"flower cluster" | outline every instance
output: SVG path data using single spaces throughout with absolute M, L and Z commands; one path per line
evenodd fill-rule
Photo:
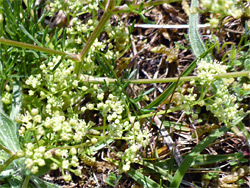
M 215 80 L 214 75 L 226 72 L 227 66 L 223 65 L 217 61 L 209 62 L 205 61 L 207 60 L 201 59 L 197 64 L 198 66 L 196 70 L 197 75 L 200 79 L 196 81 L 190 81 L 191 87 L 184 91 L 178 89 L 180 96 L 177 107 L 172 107 L 169 111 L 174 111 L 182 109 L 188 114 L 192 114 L 193 119 L 198 119 L 198 114 L 193 111 L 193 107 L 197 105 L 201 107 L 205 106 L 207 111 L 209 111 L 213 113 L 215 117 L 217 117 L 219 121 L 224 123 L 229 127 L 231 122 L 244 114 L 243 109 L 239 109 L 239 105 L 236 96 L 230 93 L 230 88 L 232 84 L 233 86 L 234 79 L 219 79 Z M 196 91 L 198 90 L 194 88 L 199 88 L 200 90 Z
M 222 64 L 217 61 L 214 61 L 208 62 L 204 59 L 202 59 L 196 63 L 198 64 L 197 71 L 197 75 L 200 79 L 200 84 L 202 85 L 207 84 L 209 85 L 215 80 L 214 75 L 224 73 L 226 73 L 227 67 L 226 65 L 220 65 Z
M 133 124 L 124 119 L 127 117 L 125 107 L 126 101 L 126 97 L 121 93 L 121 89 L 114 85 L 109 85 L 109 90 L 101 88 L 96 85 L 86 83 L 86 76 L 81 74 L 77 78 L 73 73 L 73 66 L 71 61 L 62 61 L 55 71 L 53 68 L 61 61 L 61 57 L 53 57 L 48 63 L 40 66 L 40 73 L 36 75 L 31 75 L 26 81 L 27 94 L 24 94 L 24 100 L 23 113 L 17 118 L 17 122 L 21 124 L 19 131 L 20 136 L 24 137 L 29 141 L 24 147 L 26 162 L 26 166 L 32 173 L 36 174 L 41 166 L 46 165 L 48 160 L 53 162 L 50 166 L 52 170 L 59 168 L 63 169 L 65 180 L 70 180 L 70 176 L 69 171 L 81 176 L 80 169 L 75 169 L 82 160 L 86 164 L 94 164 L 89 162 L 91 158 L 86 155 L 94 155 L 96 150 L 95 144 L 107 138 L 124 139 L 124 132 L 129 132 L 125 137 L 131 146 L 139 148 L 148 144 L 150 135 L 148 131 L 141 131 L 138 122 Z M 100 114 L 100 118 L 103 118 L 103 125 L 106 130 L 100 138 L 100 132 L 95 130 L 96 124 L 90 120 L 83 119 L 85 113 L 98 113 Z M 126 170 L 131 162 L 135 162 L 133 156 L 137 155 L 138 150 L 128 148 L 122 158 L 125 162 Z M 91 100 L 79 106 L 79 104 L 87 95 Z M 76 149 L 83 143 L 87 148 L 83 150 Z M 59 149 L 60 147 L 72 149 Z M 105 97 L 106 92 L 110 93 Z M 30 100 L 35 102 L 30 103 Z
M 217 80 L 215 83 L 215 87 L 217 87 L 217 91 L 213 98 L 212 97 L 210 101 L 208 98 L 208 101 L 212 102 L 212 104 L 206 105 L 206 109 L 211 112 L 218 118 L 220 122 L 224 122 L 226 125 L 230 126 L 230 123 L 234 120 L 242 116 L 244 113 L 243 109 L 239 109 L 239 103 L 237 103 L 237 99 L 235 95 L 231 94 L 230 95 L 229 87 L 230 81 L 229 83 L 227 79 L 222 79 L 224 80 Z
M 2 97 L 2 99 L 1 99 L 4 104 L 8 105 L 12 103 L 12 94 L 8 92 L 5 92 Z
M 50 170 L 55 170 L 60 167 L 64 171 L 65 170 L 73 172 L 76 176 L 81 176 L 81 171 L 82 167 L 79 164 L 79 159 L 77 156 L 79 149 L 77 151 L 77 149 L 73 147 L 69 150 L 65 149 L 52 149 L 48 150 L 48 148 L 44 146 L 40 146 L 38 147 L 31 143 L 27 143 L 26 145 L 25 143 L 25 150 L 24 155 L 26 159 L 25 162 L 26 168 L 30 170 L 32 174 L 35 174 L 39 172 L 39 167 L 45 166 L 46 165 L 46 161 L 49 160 L 53 161 L 50 165 Z M 66 181 L 70 181 L 71 177 L 72 176 L 68 175 L 64 178 Z
M 123 164 L 123 171 L 128 171 L 130 168 L 130 164 L 133 163 L 140 161 L 140 157 L 138 154 L 139 149 L 142 147 L 146 147 L 149 143 L 151 135 L 151 134 L 146 126 L 142 131 L 141 127 L 140 122 L 137 121 L 131 124 L 134 126 L 129 125 L 130 128 L 131 126 L 131 129 L 127 135 L 127 138 L 134 138 L 130 140 L 129 140 L 128 144 L 131 146 L 127 149 L 125 151 L 123 155 L 124 156 L 121 156 Z
M 110 61 L 119 57 L 122 52 L 129 41 L 123 25 L 119 22 L 116 28 L 109 24 L 103 29 L 107 35 L 101 40 L 95 40 L 84 60 L 82 71 L 78 76 L 74 74 L 75 63 L 71 60 L 65 59 L 60 56 L 51 56 L 36 69 L 36 73 L 31 75 L 24 80 L 23 102 L 21 114 L 17 117 L 16 121 L 20 124 L 19 135 L 24 138 L 23 151 L 26 167 L 33 174 L 37 174 L 41 167 L 48 166 L 52 170 L 59 168 L 62 170 L 63 177 L 65 181 L 70 181 L 71 177 L 70 172 L 81 177 L 81 164 L 90 165 L 95 165 L 95 159 L 93 156 L 100 148 L 95 146 L 109 139 L 118 140 L 125 139 L 129 146 L 120 157 L 125 170 L 129 169 L 131 163 L 135 162 L 138 158 L 138 152 L 141 147 L 145 147 L 149 142 L 150 135 L 148 129 L 142 130 L 139 122 L 129 121 L 130 113 L 126 103 L 126 97 L 123 93 L 123 89 L 117 84 L 107 84 L 104 86 L 89 83 L 88 80 L 89 75 L 105 76 L 97 63 L 96 54 L 101 54 L 102 59 Z M 98 23 L 97 16 L 98 1 L 91 0 L 85 1 L 80 0 L 66 1 L 46 1 L 53 12 L 61 10 L 70 18 L 68 28 L 65 29 L 67 35 L 64 47 L 67 52 L 76 53 L 82 47 L 93 31 Z M 2 100 L 5 104 L 10 105 L 12 97 L 10 91 L 3 94 Z M 85 20 L 80 19 L 79 16 L 88 12 L 91 16 Z M 98 116 L 98 120 L 92 121 L 91 116 Z M 10 90 L 7 83 L 5 91 Z M 59 49 L 63 46 L 57 45 Z
M 202 8 L 206 10 L 208 10 L 214 13 L 218 13 L 230 16 L 232 16 L 237 19 L 241 17 L 243 15 L 244 7 L 241 1 L 237 0 L 201 0 L 200 3 Z
M 49 1 L 47 2 L 50 9 L 50 12 L 54 13 L 60 10 L 64 13 L 66 17 L 72 17 L 72 19 L 67 21 L 70 23 L 66 29 L 67 37 L 68 37 L 65 43 L 66 47 L 66 51 L 70 53 L 79 53 L 82 47 L 95 29 L 98 23 L 97 16 L 98 6 L 99 0 L 89 0 L 85 1 L 81 0 L 63 1 L 56 0 L 54 1 Z M 101 52 L 105 58 L 109 62 L 114 59 L 118 59 L 128 44 L 129 40 L 129 36 L 125 30 L 125 26 L 120 21 L 117 26 L 113 27 L 111 23 L 106 24 L 104 30 L 108 37 L 104 37 L 100 40 L 96 39 L 93 44 L 90 48 L 88 54 L 84 58 L 84 63 L 82 69 L 86 71 L 84 73 L 93 74 L 98 70 L 101 71 L 96 64 L 96 56 L 93 54 L 98 54 Z M 80 15 L 86 14 L 87 13 L 91 14 L 91 16 L 85 19 L 80 19 Z

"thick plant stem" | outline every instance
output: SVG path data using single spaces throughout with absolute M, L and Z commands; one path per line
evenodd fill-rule
M 14 155 L 14 153 L 10 150 L 0 144 L 0 149 L 4 151 L 10 155 Z
M 110 18 L 113 14 L 112 9 L 115 1 L 113 0 L 109 0 L 107 3 L 104 14 L 103 15 L 96 28 L 91 35 L 89 39 L 88 39 L 86 44 L 82 50 L 79 56 L 80 56 L 80 58 L 81 62 L 76 62 L 75 67 L 75 72 L 78 76 L 79 74 L 82 62 L 85 56 L 88 54 L 89 50 L 94 42 L 95 40 L 99 35 L 102 31 L 105 25 Z
M 160 83 L 164 83 L 177 82 L 178 78 L 179 77 L 174 77 L 170 78 L 152 79 L 146 79 L 128 80 L 124 80 L 124 82 L 128 82 L 131 84 L 145 84 Z M 225 78 L 244 77 L 249 77 L 250 73 L 250 71 L 243 71 L 241 72 L 236 72 L 226 73 L 215 75 L 213 75 L 215 79 Z M 117 82 L 117 80 L 103 77 L 93 77 L 85 76 L 86 78 L 86 82 L 90 83 L 99 84 L 109 83 L 113 83 Z M 182 78 L 181 76 L 179 80 L 180 82 L 185 81 L 197 80 L 201 79 L 197 76 L 183 76 Z
M 146 79 L 132 80 L 128 82 L 133 83 L 138 83 L 142 84 L 153 83 L 162 83 L 173 82 L 177 82 L 178 78 L 176 77 L 172 78 L 168 78 L 158 79 Z M 226 78 L 243 77 L 248 77 L 250 73 L 250 71 L 243 71 L 241 72 L 236 72 L 226 73 L 215 75 L 214 76 L 215 79 Z M 200 78 L 197 76 L 185 76 L 180 78 L 180 82 L 183 81 L 199 80 Z
M 22 188 L 27 188 L 28 187 L 29 179 L 30 181 L 30 176 L 26 176 L 22 186 Z
M 19 42 L 11 40 L 0 38 L 0 43 L 7 45 L 18 47 L 34 50 L 44 52 L 51 54 L 65 56 L 65 58 L 71 59 L 75 61 L 80 61 L 79 57 L 77 56 L 79 55 L 73 54 L 72 54 L 60 51 L 47 48 L 39 46 L 37 46 L 30 44 Z

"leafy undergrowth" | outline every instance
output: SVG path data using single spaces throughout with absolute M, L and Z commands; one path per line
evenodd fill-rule
M 0 40 L 1 101 L 0 106 L 0 163 L 0 187 L 147 187 L 250 187 L 250 176 L 249 157 L 250 153 L 249 116 L 250 71 L 249 48 L 248 10 L 246 2 L 230 5 L 231 11 L 219 12 L 204 1 L 200 7 L 198 0 L 186 1 L 173 1 L 169 4 L 159 1 L 144 1 L 83 1 L 79 0 L 63 1 L 56 0 L 38 1 L 22 1 L 0 0 L 0 37 L 12 41 Z M 208 23 L 216 28 L 207 27 L 199 28 L 199 24 Z M 155 25 L 164 25 L 171 28 L 155 28 Z M 11 41 L 23 42 L 17 44 Z

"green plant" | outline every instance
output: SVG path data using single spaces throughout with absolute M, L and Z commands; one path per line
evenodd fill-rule
M 177 187 L 181 184 L 193 186 L 193 184 L 181 180 L 190 166 L 201 165 L 222 161 L 216 158 L 199 162 L 203 150 L 226 132 L 230 130 L 237 134 L 241 130 L 249 143 L 250 136 L 242 122 L 249 112 L 240 107 L 240 102 L 249 96 L 249 72 L 248 52 L 243 52 L 240 46 L 231 49 L 231 54 L 241 53 L 245 55 L 236 60 L 241 69 L 234 69 L 236 65 L 227 65 L 224 58 L 222 63 L 212 59 L 211 52 L 218 43 L 212 44 L 207 51 L 198 31 L 198 15 L 197 8 L 199 4 L 197 0 L 192 0 L 191 6 L 193 11 L 189 16 L 190 23 L 189 40 L 194 54 L 197 58 L 185 69 L 180 78 L 148 79 L 131 80 L 134 71 L 129 71 L 122 77 L 118 77 L 115 62 L 121 58 L 130 47 L 129 35 L 123 22 L 118 19 L 117 23 L 112 23 L 110 19 L 112 15 L 121 13 L 132 12 L 137 13 L 145 21 L 143 8 L 164 3 L 176 2 L 179 0 L 155 1 L 145 2 L 139 5 L 131 3 L 120 5 L 122 1 L 88 1 L 84 2 L 80 0 L 64 1 L 47 1 L 46 7 L 42 5 L 36 6 L 35 0 L 29 1 L 0 1 L 0 59 L 1 63 L 0 121 L 1 125 L 0 132 L 0 158 L 2 165 L 0 169 L 0 180 L 13 186 L 17 184 L 23 187 L 57 187 L 37 178 L 51 170 L 60 169 L 65 181 L 70 182 L 73 174 L 82 177 L 82 165 L 95 166 L 97 162 L 94 156 L 100 149 L 107 147 L 114 152 L 118 160 L 108 159 L 119 167 L 119 173 L 125 172 L 142 185 L 150 187 L 160 187 L 164 186 Z M 140 151 L 148 146 L 152 134 L 146 125 L 142 123 L 147 118 L 154 117 L 152 111 L 166 102 L 166 99 L 174 92 L 179 95 L 179 101 L 166 110 L 157 111 L 157 115 L 181 111 L 188 115 L 192 121 L 198 120 L 203 123 L 199 111 L 193 110 L 203 107 L 215 117 L 215 122 L 221 127 L 215 130 L 195 147 L 185 157 L 178 168 L 171 156 L 167 173 L 161 165 L 143 161 L 144 157 Z M 177 82 L 178 88 L 175 92 L 176 83 L 172 83 L 162 94 L 142 109 L 137 104 L 152 90 L 144 91 L 134 99 L 126 93 L 126 89 L 129 84 L 150 83 L 165 83 L 168 82 Z M 66 27 L 51 28 L 43 24 L 46 16 L 52 17 L 59 10 L 64 14 Z M 157 182 L 131 167 L 132 162 L 143 165 L 158 173 L 160 177 Z M 127 148 L 116 151 L 109 144 L 122 140 L 127 143 Z M 112 172 L 106 181 L 109 185 L 114 186 L 119 182 L 121 176 L 116 177 Z M 182 83 L 188 81 L 191 87 L 184 91 Z M 102 9 L 103 15 L 98 22 L 98 6 Z M 40 17 L 36 15 L 36 10 L 43 10 Z M 99 40 L 100 33 L 104 36 L 103 40 Z M 88 15 L 84 20 L 79 17 L 84 15 Z M 223 156 L 228 161 L 230 156 Z M 163 183 L 163 177 L 168 181 Z M 190 77 L 191 72 L 196 75 Z M 232 63 L 237 58 L 232 58 Z

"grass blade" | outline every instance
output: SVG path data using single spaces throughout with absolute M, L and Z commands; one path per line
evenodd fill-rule
M 173 179 L 173 178 L 168 172 L 169 167 L 166 169 L 163 168 L 159 165 L 153 164 L 149 162 L 145 161 L 144 160 L 141 164 L 147 167 L 148 168 L 149 168 L 160 174 L 166 178 L 171 182 Z M 193 184 L 184 180 L 183 179 L 181 183 L 187 186 L 196 187 Z
M 19 25 L 19 26 L 22 31 L 34 42 L 38 45 L 40 46 L 44 46 L 36 39 L 26 30 L 22 24 Z
M 151 179 L 147 177 L 141 173 L 137 171 L 132 168 L 129 169 L 131 170 L 127 171 L 127 174 L 137 182 L 142 185 L 146 188 L 161 188 L 161 186 Z
M 241 153 L 234 153 L 232 154 L 216 155 L 212 155 L 204 154 L 200 155 L 192 162 L 191 166 L 200 166 L 205 165 L 212 164 L 224 161 L 226 161 L 239 158 L 239 157 L 243 157 L 243 154 Z

